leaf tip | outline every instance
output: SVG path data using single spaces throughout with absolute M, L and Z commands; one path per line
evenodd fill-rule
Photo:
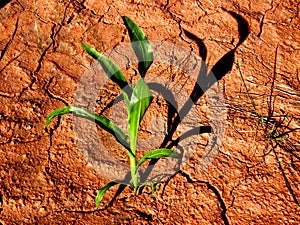
M 81 41 L 80 42 L 81 46 L 86 50 L 90 48 L 86 45 L 86 44 Z
M 101 190 L 99 190 L 97 196 L 96 197 L 95 204 L 97 208 L 98 208 L 103 197 L 104 196 L 100 194 Z
M 52 118 L 53 120 L 53 116 L 51 113 L 47 118 L 45 123 L 46 127 L 46 128 L 50 125 Z

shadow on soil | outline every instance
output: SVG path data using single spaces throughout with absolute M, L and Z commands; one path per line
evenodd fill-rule
M 0 2 L 0 9 L 6 6 L 11 0 L 3 0 L 1 1 Z

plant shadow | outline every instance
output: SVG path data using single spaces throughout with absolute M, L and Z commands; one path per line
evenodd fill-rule
M 196 42 L 198 46 L 199 50 L 199 55 L 202 59 L 201 64 L 201 68 L 190 97 L 191 101 L 187 101 L 184 105 L 179 112 L 173 107 L 172 103 L 168 105 L 168 126 L 167 134 L 161 144 L 159 148 L 170 148 L 178 145 L 180 141 L 188 137 L 205 133 L 210 133 L 214 132 L 211 126 L 204 126 L 193 129 L 183 134 L 177 139 L 173 140 L 173 136 L 180 123 L 186 116 L 190 111 L 193 105 L 198 101 L 200 97 L 204 95 L 207 90 L 219 80 L 223 78 L 227 73 L 231 71 L 234 63 L 234 55 L 238 47 L 245 41 L 249 34 L 249 26 L 247 21 L 241 16 L 232 11 L 228 11 L 224 10 L 230 14 L 238 23 L 239 40 L 236 46 L 230 51 L 223 56 L 212 68 L 210 72 L 207 72 L 206 60 L 207 56 L 207 49 L 202 39 L 199 38 L 191 32 L 184 30 L 185 35 L 190 39 Z M 149 164 L 152 167 L 148 167 L 141 177 L 143 177 L 144 181 L 148 178 L 154 165 L 159 161 L 155 159 L 151 159 Z M 179 160 L 180 165 L 182 161 Z M 166 87 L 160 87 L 164 89 Z M 170 99 L 169 97 L 164 99 Z
M 12 1 L 10 0 L 3 0 L 1 1 L 0 2 L 0 9 L 4 7 L 10 2 Z

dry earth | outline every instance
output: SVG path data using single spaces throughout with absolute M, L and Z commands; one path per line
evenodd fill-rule
M 226 0 L 182 1 L 118 0 L 96 1 L 92 0 L 74 1 L 51 0 L 47 1 L 0 1 L 0 160 L 0 224 L 296 224 L 300 224 L 300 160 L 299 146 L 300 110 L 299 84 L 300 56 L 300 4 L 297 0 L 243 1 Z M 58 107 L 72 105 L 76 88 L 82 76 L 93 61 L 83 50 L 79 42 L 83 41 L 103 53 L 130 40 L 118 12 L 131 18 L 144 30 L 150 40 L 167 41 L 183 46 L 196 54 L 203 53 L 204 45 L 207 50 L 206 64 L 216 73 L 227 108 L 226 131 L 219 151 L 214 160 L 205 171 L 199 170 L 208 134 L 199 135 L 202 139 L 194 144 L 195 151 L 186 165 L 170 179 L 158 185 L 157 190 L 151 198 L 146 190 L 139 196 L 134 196 L 128 188 L 117 196 L 112 206 L 105 207 L 118 189 L 114 186 L 105 196 L 100 207 L 96 209 L 94 200 L 98 190 L 109 180 L 88 165 L 76 143 L 71 116 L 65 116 L 51 124 L 52 142 L 45 131 L 45 121 L 50 112 Z M 173 69 L 167 69 L 162 73 L 158 64 L 151 67 L 150 76 L 165 76 L 190 93 L 194 87 L 185 81 L 185 75 Z M 157 100 L 142 122 L 141 137 L 147 136 L 148 119 L 154 115 L 166 120 L 168 115 L 164 103 Z M 201 125 L 209 125 L 205 95 L 196 102 L 201 118 Z M 101 96 L 99 107 L 103 107 L 117 95 L 117 89 L 109 85 Z M 256 107 L 257 114 L 265 116 L 262 125 L 255 112 L 244 86 L 236 64 L 238 59 L 246 85 Z M 108 134 L 104 141 L 110 148 L 115 149 Z M 135 70 L 128 67 L 126 76 L 135 75 Z M 123 160 L 123 154 L 111 153 Z M 159 108 L 159 114 L 150 114 Z

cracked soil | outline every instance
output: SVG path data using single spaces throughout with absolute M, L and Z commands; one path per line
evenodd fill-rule
M 296 0 L 264 0 L 260 1 L 248 0 L 202 0 L 171 1 L 167 0 L 109 0 L 105 1 L 87 0 L 80 1 L 70 0 L 29 1 L 25 0 L 0 1 L 0 178 L 0 224 L 194 224 L 300 224 L 300 218 L 300 107 L 300 3 Z M 218 85 L 224 97 L 227 110 L 226 129 L 219 152 L 205 171 L 199 169 L 209 134 L 202 134 L 194 140 L 193 153 L 187 164 L 177 173 L 157 186 L 157 190 L 151 198 L 147 187 L 140 196 L 134 196 L 128 187 L 118 195 L 111 206 L 106 207 L 117 191 L 115 186 L 107 192 L 99 208 L 95 209 L 95 198 L 98 190 L 110 180 L 98 173 L 87 163 L 76 143 L 71 115 L 62 117 L 52 122 L 50 128 L 52 135 L 51 141 L 45 130 L 45 121 L 50 111 L 74 103 L 74 93 L 81 78 L 93 61 L 81 48 L 80 40 L 104 53 L 121 44 L 129 42 L 129 38 L 118 12 L 131 18 L 143 29 L 149 40 L 172 42 L 191 50 L 193 54 L 205 57 L 208 68 L 214 72 L 218 79 Z M 158 65 L 152 65 L 149 76 L 163 77 L 170 80 L 190 94 L 194 84 L 180 71 Z M 148 130 L 151 118 L 158 118 L 167 122 L 168 112 L 165 100 L 157 98 L 143 119 L 139 137 L 146 138 L 152 133 Z M 104 108 L 118 95 L 118 90 L 109 82 L 99 96 L 97 110 L 109 116 L 112 110 Z M 200 117 L 199 125 L 210 126 L 207 103 L 204 94 L 194 100 Z M 110 136 L 104 132 L 99 133 L 104 144 L 115 158 L 126 163 L 126 158 Z M 250 95 L 256 107 L 256 114 L 236 65 L 237 59 Z M 133 66 L 125 69 L 126 76 L 135 78 L 136 70 Z M 263 115 L 263 128 L 256 115 Z

